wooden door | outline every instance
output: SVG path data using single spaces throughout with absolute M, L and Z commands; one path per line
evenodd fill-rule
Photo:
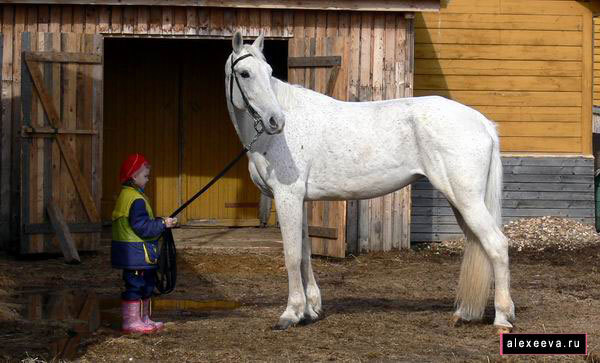
M 43 253 L 60 251 L 62 242 L 56 237 L 59 233 L 55 217 L 61 218 L 59 225 L 65 226 L 75 247 L 80 250 L 96 250 L 101 229 L 99 212 L 100 208 L 102 163 L 102 119 L 103 74 L 102 65 L 103 39 L 101 35 L 66 33 L 22 33 L 22 80 L 21 85 L 22 117 L 20 145 L 21 170 L 20 197 L 20 253 Z M 53 216 L 51 225 L 49 215 Z
M 346 100 L 347 88 L 347 41 L 341 37 L 325 37 L 321 38 L 292 39 L 289 46 L 288 75 L 291 83 L 298 84 L 341 100 Z M 307 202 L 308 213 L 309 233 L 312 239 L 312 254 L 336 257 L 345 257 L 346 249 L 346 201 L 317 201 L 315 202 Z

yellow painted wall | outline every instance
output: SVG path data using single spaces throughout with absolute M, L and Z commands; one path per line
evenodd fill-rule
M 503 152 L 516 153 L 548 153 L 591 154 L 592 34 L 592 11 L 583 3 L 572 0 L 540 0 L 532 1 L 510 0 L 442 0 L 441 12 L 418 14 L 416 18 L 415 55 L 415 96 L 436 94 L 450 98 L 476 108 L 498 124 Z
M 600 16 L 596 16 L 594 19 L 594 67 L 593 98 L 593 102 L 594 106 L 600 106 Z

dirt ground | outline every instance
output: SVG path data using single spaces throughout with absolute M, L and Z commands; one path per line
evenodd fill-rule
M 491 297 L 483 321 L 449 328 L 462 252 L 455 245 L 423 244 L 410 250 L 368 254 L 344 259 L 313 258 L 313 265 L 322 294 L 325 318 L 313 324 L 276 332 L 271 329 L 284 309 L 287 298 L 287 278 L 278 230 L 237 229 L 233 230 L 187 230 L 177 232 L 179 273 L 177 289 L 164 298 L 203 301 L 223 300 L 240 302 L 238 308 L 227 310 L 180 310 L 158 311 L 157 320 L 169 322 L 163 332 L 145 336 L 119 334 L 114 321 L 103 320 L 98 330 L 82 338 L 73 359 L 84 362 L 120 362 L 273 361 L 479 361 L 569 361 L 586 359 L 580 356 L 551 357 L 527 356 L 507 359 L 499 355 L 499 338 L 493 326 L 493 304 Z M 592 242 L 570 250 L 557 249 L 511 248 L 512 293 L 516 306 L 517 320 L 515 332 L 588 332 L 588 361 L 596 361 L 600 355 L 600 245 Z M 27 320 L 31 294 L 41 291 L 93 291 L 101 298 L 117 298 L 121 287 L 120 272 L 109 267 L 109 246 L 106 240 L 99 253 L 82 255 L 82 265 L 66 265 L 60 256 L 24 260 L 0 254 L 0 299 L 4 304 L 0 314 L 0 361 L 53 360 L 52 343 L 73 333 L 67 323 L 48 320 Z

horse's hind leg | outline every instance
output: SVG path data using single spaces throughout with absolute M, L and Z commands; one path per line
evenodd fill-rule
M 453 316 L 452 323 L 454 325 L 461 320 L 468 321 L 479 318 L 483 313 L 489 294 L 489 290 L 491 285 L 492 267 L 487 255 L 479 241 L 467 225 L 459 211 L 453 205 L 452 207 L 455 217 L 466 238 L 455 305 L 457 309 Z
M 278 323 L 274 328 L 283 330 L 300 322 L 304 315 L 306 300 L 300 269 L 302 257 L 302 232 L 303 198 L 290 193 L 280 192 L 275 194 L 275 202 L 283 240 L 284 248 L 285 262 L 288 274 L 288 281 L 289 291 L 287 307 L 281 316 Z
M 481 198 L 466 198 L 464 196 L 457 199 L 463 199 L 454 203 L 469 230 L 481 244 L 493 268 L 495 287 L 495 316 L 494 325 L 499 328 L 508 329 L 512 328 L 510 321 L 514 321 L 514 305 L 509 292 L 510 278 L 509 274 L 508 241 L 502 232 Z M 480 318 L 483 313 L 484 306 L 471 306 L 459 303 L 459 307 L 456 313 L 469 320 L 473 318 Z M 465 291 L 460 289 L 469 289 L 474 290 L 478 286 L 462 286 L 459 281 L 459 299 L 461 293 L 469 293 Z M 469 268 L 468 264 L 472 262 L 467 260 L 467 252 L 466 250 L 461 273 Z M 468 276 L 461 276 L 461 280 L 472 281 Z M 478 246 L 471 246 L 478 249 Z M 473 241 L 467 243 L 477 243 Z
M 304 316 L 308 323 L 317 320 L 322 310 L 320 290 L 315 280 L 311 262 L 311 241 L 308 234 L 308 225 L 306 204 L 304 204 L 303 209 L 302 249 L 302 254 L 301 271 L 303 284 L 306 297 L 306 305 L 304 313 Z

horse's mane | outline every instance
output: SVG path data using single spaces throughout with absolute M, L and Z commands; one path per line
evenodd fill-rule
M 327 96 L 304 87 L 300 85 L 288 83 L 277 78 L 273 77 L 276 81 L 276 96 L 281 106 L 286 109 L 299 105 L 301 103 L 315 103 L 323 100 L 323 98 L 331 98 Z
M 286 82 L 274 77 L 273 78 L 277 84 L 277 89 L 276 96 L 281 106 L 286 109 L 296 106 L 301 102 L 307 102 L 309 99 L 313 101 L 321 97 L 329 97 L 299 85 Z M 245 44 L 244 49 L 253 56 L 267 63 L 267 61 L 263 53 L 258 49 L 250 44 Z

